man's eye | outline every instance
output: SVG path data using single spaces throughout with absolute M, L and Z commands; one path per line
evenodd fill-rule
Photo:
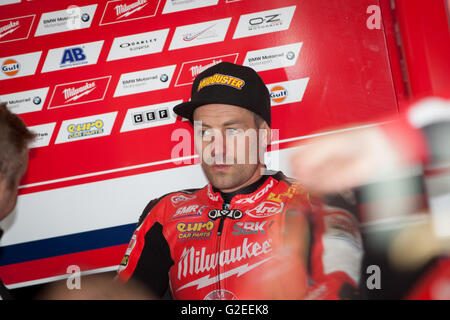
M 200 135 L 203 137 L 211 134 L 211 130 L 209 129 L 205 129 L 200 131 Z
M 227 128 L 226 131 L 227 134 L 238 134 L 239 132 L 239 130 L 234 128 Z

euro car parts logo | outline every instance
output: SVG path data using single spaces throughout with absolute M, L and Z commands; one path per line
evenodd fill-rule
M 69 120 L 66 120 L 62 122 L 60 130 L 56 139 L 55 144 L 63 143 L 99 137 L 106 136 L 110 134 L 112 130 L 113 125 L 118 112 L 113 112 L 109 113 L 97 115 L 81 118 Z
M 12 42 L 13 41 L 28 39 L 33 23 L 34 23 L 35 15 L 30 15 L 26 16 L 12 18 L 0 20 L 0 43 Z
M 79 124 L 70 124 L 67 129 L 69 133 L 68 138 L 69 139 L 70 139 L 89 136 L 93 135 L 102 134 L 104 130 L 103 127 L 104 124 L 102 120 L 95 120 L 97 121 L 83 123 Z
M 159 6 L 161 0 L 143 0 L 131 1 L 115 0 L 113 1 L 108 1 L 104 11 L 101 19 L 100 26 L 105 25 L 140 19 L 149 18 L 155 16 Z
M 195 240 L 202 239 L 202 240 L 210 238 L 212 232 L 211 232 L 214 228 L 214 222 L 210 220 L 206 222 L 195 222 L 189 223 L 181 222 L 176 225 L 177 232 L 179 232 L 177 236 L 178 240 Z

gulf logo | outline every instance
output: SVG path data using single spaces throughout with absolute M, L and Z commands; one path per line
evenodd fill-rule
M 18 73 L 20 69 L 20 65 L 16 60 L 12 59 L 8 59 L 4 61 L 1 68 L 4 73 L 9 76 L 13 76 L 17 74 Z
M 287 90 L 283 87 L 278 85 L 276 86 L 275 86 L 271 89 L 270 94 L 271 100 L 276 103 L 280 103 L 284 101 L 286 99 L 287 95 Z

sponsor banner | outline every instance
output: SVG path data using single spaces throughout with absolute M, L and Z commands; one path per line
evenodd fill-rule
M 97 7 L 97 3 L 92 5 L 77 7 L 79 6 L 71 6 L 66 9 L 44 13 L 42 14 L 35 33 L 35 36 L 40 36 L 81 29 L 85 29 L 90 27 Z
M 201 45 L 219 42 L 224 41 L 231 19 L 232 18 L 225 18 L 206 22 L 183 26 L 176 28 L 172 41 L 170 45 L 169 50 L 184 48 Z
M 89 79 L 68 83 L 56 85 L 52 94 L 48 108 L 49 109 L 62 107 L 96 101 L 100 101 L 104 99 L 111 77 L 112 76 L 106 76 L 104 77 Z
M 163 14 L 188 10 L 193 9 L 210 6 L 216 5 L 218 4 L 218 0 L 167 0 L 162 13 Z
M 35 74 L 37 66 L 41 56 L 42 51 L 13 56 L 0 58 L 0 65 L 1 69 L 0 74 L 0 80 L 3 80 L 20 77 L 27 76 Z
M 115 97 L 139 93 L 169 88 L 176 65 L 171 65 L 157 68 L 144 70 L 128 73 L 122 74 L 120 78 L 115 91 L 114 96 Z
M 269 84 L 267 87 L 269 91 L 271 99 L 271 107 L 285 104 L 299 102 L 301 101 L 305 92 L 309 79 L 310 78 L 304 78 L 282 82 Z
M 14 41 L 26 39 L 29 37 L 29 34 L 35 18 L 35 15 L 24 16 L 0 20 L 0 43 L 4 43 Z
M 247 52 L 243 65 L 248 66 L 252 68 L 258 72 L 280 68 L 284 68 L 289 67 L 295 65 L 302 45 L 302 42 L 286 45 L 268 48 L 252 51 Z
M 126 1 L 120 0 L 116 0 L 114 1 L 109 1 L 106 6 L 101 19 L 100 25 L 105 25 L 140 19 L 152 17 L 156 15 L 157 10 L 159 6 L 160 0 L 130 0 Z
M 99 137 L 106 136 L 110 134 L 116 117 L 118 112 L 112 112 L 103 114 L 68 120 L 62 122 L 60 130 L 56 139 L 55 144 L 63 143 L 87 139 Z
M 38 111 L 42 110 L 44 104 L 49 90 L 49 86 L 45 88 L 42 88 L 13 93 L 2 95 L 0 97 L 0 102 L 6 102 L 9 109 L 12 112 L 16 114 L 20 114 Z
M 137 130 L 150 128 L 158 126 L 166 125 L 175 123 L 177 115 L 173 112 L 173 108 L 184 100 L 177 100 L 156 105 L 152 105 L 135 108 L 128 110 L 122 125 L 120 132 L 124 132 Z
M 296 6 L 288 7 L 242 15 L 240 18 L 234 34 L 233 39 L 241 38 L 275 32 L 279 31 L 288 30 L 294 14 Z
M 28 127 L 28 129 L 36 134 L 36 138 L 34 140 L 30 145 L 30 148 L 35 148 L 48 146 L 50 142 L 56 123 L 56 122 L 45 124 L 33 126 Z
M 227 62 L 236 63 L 238 57 L 238 53 L 203 59 L 186 62 L 183 63 L 175 84 L 175 86 L 179 86 L 188 85 L 193 83 L 195 77 L 200 73 L 210 67 L 222 62 Z
M 20 0 L 1 0 L 0 2 L 0 6 L 19 3 L 22 1 Z
M 169 30 L 170 29 L 164 29 L 162 30 L 148 32 L 115 38 L 114 40 L 107 58 L 107 61 L 117 60 L 127 58 L 162 52 Z
M 96 64 L 104 41 L 102 40 L 93 42 L 58 48 L 49 50 L 41 72 L 43 73 L 53 71 L 85 66 L 89 65 Z

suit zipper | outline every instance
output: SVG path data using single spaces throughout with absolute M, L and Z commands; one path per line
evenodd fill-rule
M 224 216 L 223 215 L 220 219 L 219 225 L 217 233 L 218 237 L 218 242 L 217 249 L 218 259 L 217 270 L 218 270 L 217 274 L 218 278 L 218 281 L 219 293 L 221 289 L 220 269 L 220 258 L 221 242 L 221 238 L 224 224 L 226 217 Z M 228 210 L 230 206 L 230 204 L 224 203 L 223 202 L 222 209 Z

